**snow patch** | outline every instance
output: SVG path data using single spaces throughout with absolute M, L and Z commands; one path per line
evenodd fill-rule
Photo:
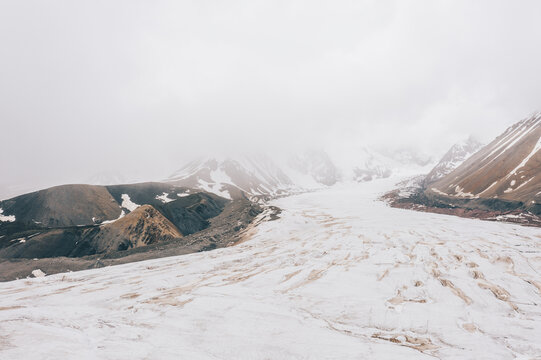
M 45 277 L 46 275 L 43 271 L 39 269 L 36 269 L 32 271 L 32 275 L 37 278 L 41 277 Z
M 470 192 L 465 193 L 465 192 L 462 191 L 465 189 L 457 185 L 455 188 L 455 195 L 453 196 L 460 197 L 473 198 L 477 198 L 480 196 L 476 196 Z
M 130 211 L 130 212 L 133 211 L 139 207 L 141 205 L 135 204 L 135 203 L 131 201 L 130 196 L 127 194 L 122 194 L 121 198 L 122 198 L 123 201 L 121 207 L 122 207 Z
M 162 195 L 158 195 L 157 194 L 156 199 L 161 201 L 162 203 L 166 203 L 174 201 L 174 199 L 172 199 L 168 198 L 169 194 L 165 192 L 164 191 Z
M 524 167 L 535 154 L 540 150 L 541 150 L 541 137 L 540 137 L 537 142 L 533 149 L 523 160 L 519 165 L 508 174 L 507 178 L 515 174 L 520 168 Z
M 125 216 L 125 212 L 126 211 L 122 210 L 120 215 L 117 219 L 104 221 L 101 224 L 101 225 L 108 224 L 112 223 L 124 217 Z
M 450 195 L 446 193 L 441 191 L 438 189 L 434 187 L 432 187 L 431 190 L 438 194 L 446 196 L 448 196 Z
M 16 221 L 16 217 L 13 215 L 3 215 L 3 210 L 4 209 L 0 208 L 0 222 L 12 222 Z
M 481 195 L 486 192 L 498 183 L 498 181 L 496 181 L 494 182 L 484 190 L 480 193 L 477 195 Z

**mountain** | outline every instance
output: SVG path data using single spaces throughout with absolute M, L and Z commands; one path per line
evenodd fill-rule
M 461 203 L 465 200 L 470 200 L 467 205 L 503 209 L 521 208 L 541 215 L 541 113 L 537 113 L 510 127 L 493 141 L 467 160 L 453 171 L 431 185 L 425 192 L 427 196 Z
M 537 113 L 513 125 L 494 140 L 470 156 L 469 154 L 478 146 L 477 142 L 470 140 L 451 149 L 427 177 L 414 177 L 397 184 L 398 188 L 386 194 L 381 198 L 394 207 L 411 209 L 427 212 L 433 212 L 487 220 L 511 222 L 532 226 L 541 226 L 541 113 Z M 447 172 L 465 158 L 467 158 L 453 170 Z
M 199 189 L 213 193 L 226 198 L 233 199 L 245 196 L 251 199 L 269 199 L 306 191 L 319 189 L 331 186 L 342 180 L 362 182 L 391 176 L 394 172 L 399 173 L 406 171 L 416 173 L 421 172 L 420 168 L 428 164 L 431 159 L 406 149 L 385 153 L 366 147 L 357 150 L 354 159 L 338 167 L 326 152 L 321 150 L 307 150 L 276 162 L 267 156 L 260 155 L 256 156 L 252 155 L 220 158 L 213 157 L 196 160 L 189 163 L 171 175 L 165 182 L 176 185 Z
M 464 141 L 453 145 L 440 161 L 430 172 L 425 179 L 426 184 L 430 184 L 440 179 L 451 172 L 480 149 L 483 144 L 472 137 L 471 137 Z
M 375 179 L 389 177 L 392 173 L 392 163 L 391 159 L 372 149 L 362 147 L 356 154 L 356 159 L 355 164 L 349 172 L 352 180 L 359 182 L 371 181 Z
M 139 184 L 104 186 L 82 184 L 64 185 L 54 187 L 18 196 L 9 200 L 0 201 L 0 209 L 4 216 L 12 216 L 16 222 L 32 226 L 36 225 L 48 227 L 60 227 L 93 225 L 105 221 L 116 220 L 123 212 L 128 213 L 136 208 L 140 204 L 148 204 L 160 206 L 189 195 L 196 192 L 195 190 L 164 183 L 141 183 Z
M 210 244 L 218 242 L 214 247 L 227 245 L 227 239 L 245 227 L 262 211 L 246 199 L 234 201 L 222 198 L 214 194 L 166 183 L 148 183 L 106 186 L 84 185 L 63 185 L 23 195 L 0 202 L 0 259 L 27 258 L 85 257 L 97 254 L 114 254 L 118 257 L 125 256 L 126 250 L 175 241 L 179 249 L 186 248 L 186 252 L 198 251 Z M 211 222 L 223 212 L 229 220 L 225 224 L 221 221 L 219 227 L 209 239 L 198 239 L 206 244 L 199 246 L 184 239 L 213 227 Z
M 398 174 L 415 174 L 422 173 L 424 168 L 431 163 L 431 158 L 422 154 L 409 149 L 405 149 L 391 150 L 387 149 L 379 150 L 367 147 L 363 147 L 356 152 L 356 164 L 352 167 L 351 176 L 354 181 L 360 182 L 371 181 L 376 179 L 385 178 Z
M 8 200 L 0 201 L 0 208 L 4 214 L 8 214 L 14 217 L 15 221 L 26 224 L 35 224 L 52 227 L 74 226 L 94 224 L 93 219 L 113 220 L 119 217 L 122 210 L 105 186 L 83 185 L 62 185 L 22 195 Z
M 246 156 L 235 158 L 210 158 L 193 161 L 177 171 L 166 180 L 167 183 L 208 191 L 229 199 L 239 198 L 245 195 L 252 198 L 263 198 L 280 196 L 301 188 L 294 184 L 290 177 L 268 157 L 260 155 L 258 156 Z
M 124 217 L 112 223 L 109 223 L 99 228 L 99 233 L 92 240 L 96 253 L 103 253 L 111 251 L 122 250 L 139 247 L 183 237 L 178 228 L 160 212 L 150 205 L 142 205 Z
M 290 158 L 286 167 L 285 171 L 294 183 L 305 188 L 317 188 L 323 186 L 331 186 L 337 183 L 341 178 L 340 172 L 327 153 L 321 150 L 309 150 L 299 155 L 295 155 Z

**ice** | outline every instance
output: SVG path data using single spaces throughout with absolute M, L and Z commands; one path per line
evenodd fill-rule
M 395 178 L 365 183 L 339 185 L 316 192 L 284 198 L 271 202 L 283 210 L 280 219 L 262 223 L 250 231 L 251 237 L 238 245 L 212 251 L 71 273 L 51 275 L 41 279 L 26 279 L 0 284 L 0 359 L 76 358 L 81 359 L 354 359 L 534 359 L 541 353 L 541 313 L 539 309 L 541 294 L 541 233 L 535 228 L 392 208 L 377 200 L 380 195 L 394 188 Z

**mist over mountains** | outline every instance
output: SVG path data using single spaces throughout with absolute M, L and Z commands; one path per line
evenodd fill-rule
M 473 134 L 486 143 L 518 119 L 539 107 L 541 50 L 537 47 L 539 2 L 527 1 L 518 6 L 512 2 L 491 1 L 439 3 L 425 0 L 418 8 L 394 1 L 363 2 L 337 6 L 329 2 L 253 3 L 239 1 L 210 7 L 200 3 L 164 1 L 127 6 L 127 2 L 79 4 L 59 0 L 53 7 L 39 1 L 11 2 L 0 4 L 0 66 L 2 70 L 0 120 L 3 133 L 0 190 L 4 197 L 59 184 L 83 182 L 101 172 L 120 174 L 129 182 L 163 179 L 194 158 L 232 151 L 247 154 L 257 151 L 296 154 L 312 148 L 325 150 L 332 159 L 354 156 L 358 147 L 408 149 L 440 158 L 452 145 Z

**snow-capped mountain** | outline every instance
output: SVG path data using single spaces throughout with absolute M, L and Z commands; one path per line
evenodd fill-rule
M 427 191 L 428 195 L 462 199 L 497 199 L 501 206 L 512 207 L 517 205 L 535 213 L 541 213 L 541 113 L 536 113 L 512 126 L 488 145 L 467 160 L 452 172 L 430 186 Z
M 341 177 L 338 169 L 326 152 L 319 150 L 308 150 L 302 154 L 293 156 L 288 162 L 288 166 L 285 170 L 296 184 L 304 186 L 318 187 L 322 185 L 330 186 L 339 181 Z M 294 173 L 298 172 L 303 178 L 299 180 L 299 176 Z
M 235 158 L 208 158 L 191 162 L 171 175 L 166 181 L 176 185 L 199 189 L 214 193 L 230 199 L 241 197 L 243 193 L 250 197 L 273 197 L 280 196 L 292 191 L 301 189 L 269 158 L 262 155 L 248 157 L 244 156 Z
M 313 149 L 284 157 L 276 155 L 272 157 L 263 154 L 222 157 L 210 157 L 194 160 L 178 170 L 164 181 L 180 186 L 204 190 L 231 199 L 246 196 L 252 199 L 269 199 L 311 190 L 321 189 L 333 185 L 342 180 L 347 181 L 365 182 L 380 178 L 386 178 L 395 173 L 399 174 L 406 173 L 418 174 L 423 171 L 419 170 L 429 161 L 424 157 L 409 151 L 396 151 L 385 155 L 371 148 L 363 147 L 357 149 L 352 160 L 339 166 L 327 152 Z
M 164 181 L 177 185 L 204 190 L 231 199 L 246 196 L 252 199 L 269 199 L 287 195 L 321 188 L 333 185 L 340 180 L 340 172 L 326 152 L 315 150 L 309 150 L 298 154 L 286 157 L 271 157 L 263 154 L 234 156 L 236 157 L 209 157 L 192 161 L 174 173 Z
M 369 181 L 380 178 L 388 178 L 392 173 L 392 165 L 390 159 L 371 149 L 363 147 L 356 154 L 356 158 L 355 164 L 350 172 L 351 179 L 357 182 L 362 182 Z
M 484 145 L 475 138 L 471 137 L 466 140 L 456 144 L 451 147 L 448 152 L 444 155 L 440 161 L 425 178 L 425 183 L 430 184 L 440 179 L 451 172 L 479 150 Z
M 422 154 L 406 149 L 391 151 L 379 151 L 371 148 L 363 147 L 357 153 L 357 165 L 353 166 L 352 179 L 358 182 L 370 181 L 376 179 L 389 177 L 394 174 L 415 174 L 422 173 L 424 168 L 431 162 L 431 158 Z

